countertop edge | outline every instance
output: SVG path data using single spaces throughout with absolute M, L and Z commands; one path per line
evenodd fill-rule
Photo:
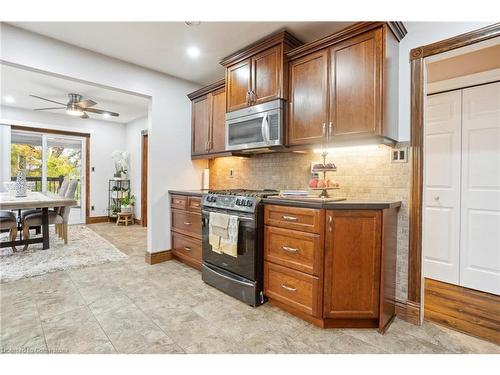
M 267 198 L 263 199 L 263 204 L 271 204 L 287 206 L 308 208 L 325 209 L 371 209 L 376 210 L 396 208 L 400 207 L 402 203 L 401 201 L 392 201 L 382 202 L 372 201 L 374 202 L 366 201 L 349 201 L 349 200 L 333 202 L 326 202 L 322 203 L 318 202 L 312 202 L 302 201 L 299 199 L 295 200 L 274 198 Z
M 195 196 L 200 197 L 205 194 L 208 193 L 208 190 L 168 190 L 168 193 L 171 194 L 178 195 L 191 196 Z

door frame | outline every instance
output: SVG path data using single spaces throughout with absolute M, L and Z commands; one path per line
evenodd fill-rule
M 90 133 L 74 132 L 55 129 L 43 128 L 18 125 L 11 125 L 11 129 L 14 130 L 42 133 L 52 134 L 66 136 L 74 136 L 81 137 L 85 138 L 85 224 L 90 224 L 90 137 Z
M 411 125 L 410 150 L 410 183 L 409 206 L 409 237 L 408 250 L 409 254 L 408 265 L 408 295 L 405 314 L 408 320 L 416 324 L 421 324 L 423 319 L 422 291 L 423 287 L 422 266 L 422 234 L 423 188 L 423 147 L 425 83 L 425 58 L 431 56 L 480 42 L 500 36 L 500 23 L 496 23 L 489 26 L 434 43 L 415 48 L 410 51 L 411 77 Z
M 148 174 L 148 158 L 149 154 L 148 141 L 148 131 L 144 129 L 141 133 L 141 227 L 147 227 L 147 213 L 148 211 L 147 206 L 148 202 L 147 195 L 147 190 L 148 182 L 147 184 Z

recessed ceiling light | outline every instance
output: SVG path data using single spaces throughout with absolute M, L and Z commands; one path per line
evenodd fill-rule
M 200 55 L 200 51 L 199 48 L 192 46 L 186 50 L 186 51 L 189 57 L 190 56 L 192 58 L 196 58 Z
M 201 23 L 201 21 L 185 21 L 185 24 L 189 26 L 199 26 Z
M 9 96 L 5 96 L 4 99 L 4 101 L 7 103 L 13 103 L 15 102 L 15 98 L 11 96 L 7 95 Z
M 103 117 L 105 118 L 109 118 L 110 116 L 110 114 L 108 113 L 103 113 Z

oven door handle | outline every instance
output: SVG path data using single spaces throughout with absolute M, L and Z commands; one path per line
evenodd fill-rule
M 238 216 L 238 220 L 241 221 L 252 222 L 256 220 L 253 218 L 246 217 L 242 216 Z M 208 215 L 209 216 L 210 212 L 216 212 L 214 211 L 210 211 L 202 210 L 202 214 Z M 209 217 L 206 219 L 206 220 L 208 224 L 209 218 Z M 235 216 L 237 216 L 236 214 Z
M 241 285 L 253 287 L 255 285 L 252 283 L 246 282 L 232 278 L 223 274 L 218 272 L 211 267 L 204 265 L 209 271 L 221 277 L 236 283 Z

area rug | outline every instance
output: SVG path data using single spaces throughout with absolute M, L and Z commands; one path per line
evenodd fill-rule
M 14 253 L 10 248 L 5 248 L 1 249 L 0 258 L 0 282 L 3 283 L 29 277 L 37 276 L 57 271 L 80 268 L 104 263 L 112 261 L 127 259 L 127 255 L 123 253 L 111 243 L 84 225 L 71 225 L 68 229 L 69 244 L 65 245 L 64 242 L 55 235 L 54 228 L 50 227 L 50 249 L 42 250 L 42 244 L 34 244 L 29 246 L 28 250 L 21 251 L 22 247 L 18 247 L 18 252 Z

